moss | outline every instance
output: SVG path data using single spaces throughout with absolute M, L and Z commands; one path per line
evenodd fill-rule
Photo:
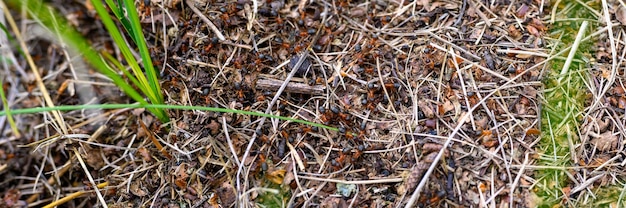
M 575 145 L 580 141 L 577 133 L 583 118 L 582 114 L 587 96 L 586 87 L 584 81 L 587 72 L 586 70 L 589 57 L 593 57 L 592 44 L 598 40 L 591 39 L 587 41 L 583 41 L 576 50 L 574 59 L 582 61 L 572 63 L 565 74 L 560 73 L 566 61 L 553 59 L 549 65 L 551 69 L 546 72 L 543 82 L 545 88 L 544 95 L 546 99 L 542 111 L 542 136 L 537 150 L 541 155 L 537 165 L 556 167 L 569 167 L 578 166 L 571 160 L 570 141 Z M 540 207 L 554 207 L 559 205 L 570 206 L 613 206 L 617 208 L 616 204 L 624 195 L 624 185 L 612 186 L 596 186 L 591 189 L 595 197 L 588 197 L 580 195 L 566 196 L 574 185 L 567 175 L 565 168 L 548 168 L 539 170 L 534 174 L 538 181 L 534 189 L 535 193 L 539 198 L 537 202 Z M 551 38 L 561 41 L 554 43 L 558 52 L 573 44 L 582 24 L 583 20 L 589 20 L 590 24 L 585 36 L 593 32 L 601 26 L 593 20 L 598 19 L 588 8 L 592 8 L 597 11 L 601 11 L 599 1 L 588 2 L 586 7 L 574 1 L 562 1 L 557 7 L 556 21 L 550 28 Z M 581 198 L 571 199 L 575 197 Z
M 579 141 L 576 133 L 581 121 L 580 112 L 584 111 L 585 95 L 584 74 L 586 72 L 582 70 L 585 66 L 579 62 L 573 61 L 565 75 L 560 73 L 566 61 L 554 59 L 550 64 L 552 70 L 548 70 L 544 76 L 545 96 L 546 100 L 542 112 L 542 136 L 537 150 L 541 155 L 538 165 L 557 167 L 570 167 L 575 165 L 571 159 L 569 146 L 570 140 L 575 143 Z M 573 1 L 562 1 L 557 7 L 557 19 L 562 19 L 551 26 L 550 32 L 555 40 L 561 40 L 556 44 L 557 52 L 573 44 L 583 19 L 596 19 L 588 9 Z M 564 169 L 553 168 L 537 170 L 535 177 L 539 180 L 536 186 L 536 193 L 541 199 L 540 207 L 552 207 L 564 201 L 566 190 L 570 183 Z M 585 55 L 592 54 L 590 50 L 593 40 L 582 42 L 576 50 L 574 60 L 586 60 Z M 590 27 L 585 31 L 593 31 L 599 25 L 591 21 Z M 599 8 L 598 4 L 587 4 L 593 8 Z

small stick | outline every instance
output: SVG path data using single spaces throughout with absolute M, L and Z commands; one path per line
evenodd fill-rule
M 334 179 L 326 178 L 309 177 L 309 176 L 298 175 L 299 178 L 304 179 L 316 181 L 321 181 L 335 183 L 351 184 L 358 185 L 376 184 L 391 183 L 397 183 L 402 182 L 405 180 L 402 178 L 387 178 L 381 179 L 363 180 L 351 181 Z
M 101 203 L 104 208 L 108 208 L 108 206 L 100 190 L 99 189 L 99 185 L 96 185 L 93 178 L 90 173 L 83 160 L 77 148 L 73 148 L 74 153 L 79 162 L 79 163 L 85 172 L 85 174 L 90 182 L 94 189 L 98 199 Z M 108 183 L 105 182 L 103 185 L 106 186 Z
M 560 84 L 567 73 L 576 53 L 586 31 L 588 25 L 588 21 L 584 21 L 581 25 L 577 35 L 571 48 L 567 58 L 560 72 L 561 78 L 560 76 L 558 80 Z
M 161 151 L 162 154 L 169 159 L 172 159 L 172 157 L 164 148 L 151 132 L 149 130 L 141 119 L 139 119 L 139 122 L 142 128 L 146 133 L 151 140 L 155 145 L 159 151 Z
M 221 41 L 225 41 L 226 40 L 224 36 L 217 27 L 213 24 L 211 20 L 210 20 L 204 15 L 203 15 L 201 11 L 199 11 L 193 4 L 195 3 L 191 0 L 186 0 L 186 3 L 194 13 L 200 17 L 209 27 L 217 36 Z
M 283 92 L 296 93 L 306 94 L 313 95 L 322 95 L 326 93 L 324 93 L 325 87 L 321 85 L 316 85 L 310 86 L 303 83 L 289 82 L 285 88 Z M 285 81 L 267 78 L 265 79 L 261 79 L 257 80 L 256 85 L 256 89 L 267 90 L 274 90 L 280 88 Z
M 229 134 L 225 117 L 222 117 L 222 125 L 224 133 L 228 143 L 228 145 L 235 161 L 237 166 L 240 166 L 241 164 L 239 160 L 233 145 L 233 143 L 229 135 Z
M 51 208 L 59 206 L 65 203 L 81 196 L 88 193 L 87 191 L 81 190 L 64 197 L 49 204 L 43 207 L 44 208 Z M 108 182 L 104 182 L 97 185 L 97 188 L 101 189 L 107 186 L 108 184 Z

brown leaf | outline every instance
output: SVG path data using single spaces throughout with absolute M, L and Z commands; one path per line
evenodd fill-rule
M 227 182 L 223 182 L 225 183 L 222 183 L 221 187 L 217 189 L 217 194 L 219 197 L 222 203 L 222 207 L 230 207 L 236 200 L 236 194 L 232 185 Z
M 141 197 L 146 196 L 148 193 L 144 190 L 141 188 L 140 183 L 138 180 L 135 180 L 131 183 L 130 188 L 130 192 L 135 195 Z
M 522 35 L 520 31 L 519 31 L 514 24 L 510 24 L 508 28 L 508 32 L 511 37 L 513 37 L 513 39 L 518 40 L 523 37 L 522 36 Z
M 147 148 L 143 147 L 141 147 L 137 149 L 137 153 L 142 157 L 144 161 L 149 163 L 150 162 L 152 161 L 151 153 L 150 152 Z
M 624 97 L 620 97 L 618 100 L 618 106 L 621 110 L 622 109 L 626 108 L 626 98 Z
M 99 149 L 94 149 L 86 147 L 88 154 L 82 156 L 85 158 L 85 162 L 90 166 L 95 169 L 99 169 L 103 167 L 105 164 L 103 157 L 102 158 L 103 154 L 101 154 L 101 150 Z
M 531 22 L 532 25 L 541 32 L 543 32 L 547 31 L 548 28 L 545 26 L 541 20 L 537 18 L 533 18 Z
M 185 164 L 181 164 L 177 169 L 176 171 L 175 180 L 175 184 L 181 189 L 186 189 L 187 187 L 187 180 L 189 177 L 190 176 L 186 173 L 187 171 L 187 169 Z
M 429 118 L 433 118 L 435 116 L 435 112 L 434 111 L 431 107 L 426 101 L 422 100 L 420 100 L 419 102 L 418 100 L 418 105 L 419 109 L 423 112 L 425 116 Z
M 211 131 L 209 132 L 213 135 L 217 135 L 215 134 L 219 133 L 221 125 L 217 122 L 215 120 L 211 120 L 211 121 L 206 127 Z
M 348 207 L 347 203 L 343 198 L 335 197 L 326 197 L 322 202 L 320 205 L 320 207 L 325 208 L 341 208 Z
M 455 108 L 452 102 L 448 100 L 446 100 L 446 102 L 440 105 L 439 106 L 440 115 L 443 115 L 450 111 L 455 109 Z
M 435 143 L 425 143 L 422 147 L 422 151 L 426 153 L 431 152 L 435 152 L 441 150 L 443 147 L 443 145 Z
M 485 134 L 486 131 L 483 131 L 483 137 L 481 138 L 482 142 L 482 145 L 486 147 L 486 148 L 490 148 L 495 146 L 498 145 L 498 140 L 496 140 L 493 136 L 493 134 L 489 133 Z M 487 131 L 490 132 L 492 131 Z
M 538 29 L 533 26 L 529 25 L 526 26 L 526 27 L 528 31 L 530 34 L 535 36 L 538 37 L 540 36 L 539 31 Z
M 609 131 L 606 132 L 601 134 L 597 137 L 594 138 L 590 140 L 590 143 L 595 146 L 598 150 L 603 151 L 608 151 L 615 148 L 617 145 L 618 140 L 618 136 Z

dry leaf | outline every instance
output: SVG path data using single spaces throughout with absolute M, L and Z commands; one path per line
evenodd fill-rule
M 423 112 L 425 116 L 429 118 L 433 118 L 435 116 L 435 112 L 434 111 L 426 101 L 422 100 L 420 100 L 419 102 L 418 100 L 418 105 L 419 109 Z
M 217 194 L 215 195 L 214 195 L 210 198 L 208 202 L 211 208 L 219 208 L 219 198 Z
M 526 26 L 526 27 L 528 31 L 530 34 L 535 36 L 538 37 L 540 36 L 539 31 L 538 29 L 533 26 L 529 25 Z
M 626 108 L 626 98 L 624 97 L 620 97 L 618 100 L 618 108 L 622 109 Z
M 81 154 L 84 159 L 85 157 L 85 162 L 91 167 L 95 169 L 99 169 L 103 167 L 105 164 L 104 160 L 102 156 L 103 156 L 100 149 L 98 149 L 86 148 L 88 153 L 89 154 L 83 155 Z
M 141 188 L 140 183 L 138 180 L 135 180 L 131 183 L 130 188 L 130 192 L 135 195 L 141 197 L 146 196 L 147 194 L 147 192 Z
M 320 205 L 320 207 L 325 208 L 343 208 L 348 207 L 347 203 L 343 198 L 333 197 L 326 197 L 322 202 Z
M 144 147 L 141 147 L 137 149 L 137 153 L 142 157 L 145 162 L 149 162 L 148 163 L 152 161 L 151 155 L 148 149 Z
M 217 189 L 217 194 L 219 197 L 222 203 L 222 207 L 230 207 L 236 200 L 236 194 L 232 185 L 227 182 L 223 182 L 225 183 L 222 183 L 221 187 Z
M 512 37 L 513 37 L 514 40 L 518 40 L 522 38 L 522 35 L 520 31 L 516 28 L 514 24 L 510 24 L 508 28 L 509 35 Z
M 175 183 L 179 189 L 186 189 L 187 187 L 187 180 L 189 177 L 190 176 L 186 173 L 187 169 L 185 164 L 182 164 L 177 168 L 175 178 Z
M 443 115 L 450 111 L 455 109 L 453 103 L 448 100 L 446 100 L 446 102 L 440 105 L 439 106 L 439 115 Z
M 618 138 L 618 136 L 609 131 L 606 132 L 599 135 L 599 136 L 592 139 L 590 141 L 591 144 L 601 151 L 607 151 L 613 149 L 617 146 Z

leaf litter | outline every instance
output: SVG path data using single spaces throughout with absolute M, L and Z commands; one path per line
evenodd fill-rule
M 85 134 L 93 135 L 99 125 L 106 125 L 106 130 L 91 143 L 79 143 L 96 180 L 110 182 L 106 198 L 110 206 L 200 207 L 273 205 L 302 207 L 403 206 L 408 203 L 422 207 L 459 206 L 534 206 L 532 166 L 535 160 L 541 98 L 541 74 L 550 50 L 544 49 L 550 6 L 542 1 L 336 1 L 240 1 L 232 2 L 216 1 L 139 1 L 140 16 L 155 65 L 162 69 L 161 80 L 167 104 L 220 107 L 261 112 L 304 119 L 336 127 L 340 131 L 334 132 L 279 120 L 270 120 L 259 127 L 259 117 L 224 113 L 170 110 L 171 124 L 161 124 L 145 112 L 118 111 L 89 124 L 80 123 L 86 119 L 79 111 L 65 113 L 67 125 Z M 11 203 L 42 204 L 56 196 L 52 193 L 69 194 L 88 179 L 76 172 L 54 175 L 64 163 L 72 160 L 64 142 L 50 144 L 34 150 L 17 146 L 58 135 L 53 125 L 41 125 L 50 118 L 28 115 L 17 117 L 29 137 L 17 138 L 6 135 L 0 142 L 0 173 L 5 179 L 0 190 Z M 622 162 L 615 153 L 623 149 L 623 99 L 622 72 L 618 72 L 609 92 L 599 95 L 608 107 L 588 110 L 584 122 L 581 133 L 590 137 L 575 151 L 580 161 L 616 172 L 613 163 Z M 49 44 L 38 44 L 36 37 L 33 45 L 38 66 L 47 66 L 49 89 L 56 89 L 62 80 L 73 79 L 69 73 L 61 73 L 53 66 L 61 61 L 63 52 Z M 61 5 L 83 31 L 93 35 L 93 41 L 105 49 L 115 51 L 114 46 L 102 37 L 92 15 L 83 4 Z M 4 75 L 19 85 L 9 84 L 10 92 L 37 92 L 32 83 Z M 36 94 L 21 93 L 14 107 L 36 106 Z M 58 91 L 58 104 L 78 104 L 78 98 L 67 91 Z M 74 199 L 66 206 L 96 205 L 92 197 Z M 107 97 L 116 92 L 110 85 L 93 85 L 96 91 Z M 289 89 L 277 96 L 277 89 L 292 71 L 298 70 L 289 81 Z M 608 46 L 599 44 L 597 50 L 607 53 L 597 62 L 608 65 Z M 173 157 L 169 160 L 151 141 L 150 134 Z M 619 23 L 623 18 L 623 9 L 610 10 Z M 262 201 L 266 193 L 280 193 L 281 198 Z M 206 23 L 207 19 L 217 28 L 223 39 Z M 94 75 L 92 82 L 106 83 L 105 79 Z M 296 69 L 294 59 L 306 62 Z M 243 172 L 237 175 L 238 164 L 244 165 Z M 146 122 L 147 131 L 141 128 L 140 119 Z M 273 105 L 268 105 L 276 95 L 279 100 Z M 597 181 L 611 182 L 608 175 Z M 14 180 L 12 176 L 23 176 L 29 179 Z M 252 149 L 245 148 L 254 136 Z M 440 151 L 444 151 L 440 160 L 434 160 Z M 250 156 L 240 163 L 246 150 Z M 411 202 L 415 190 L 420 195 Z M 201 12 L 191 11 L 189 3 Z M 3 71 L 12 75 L 20 72 Z

